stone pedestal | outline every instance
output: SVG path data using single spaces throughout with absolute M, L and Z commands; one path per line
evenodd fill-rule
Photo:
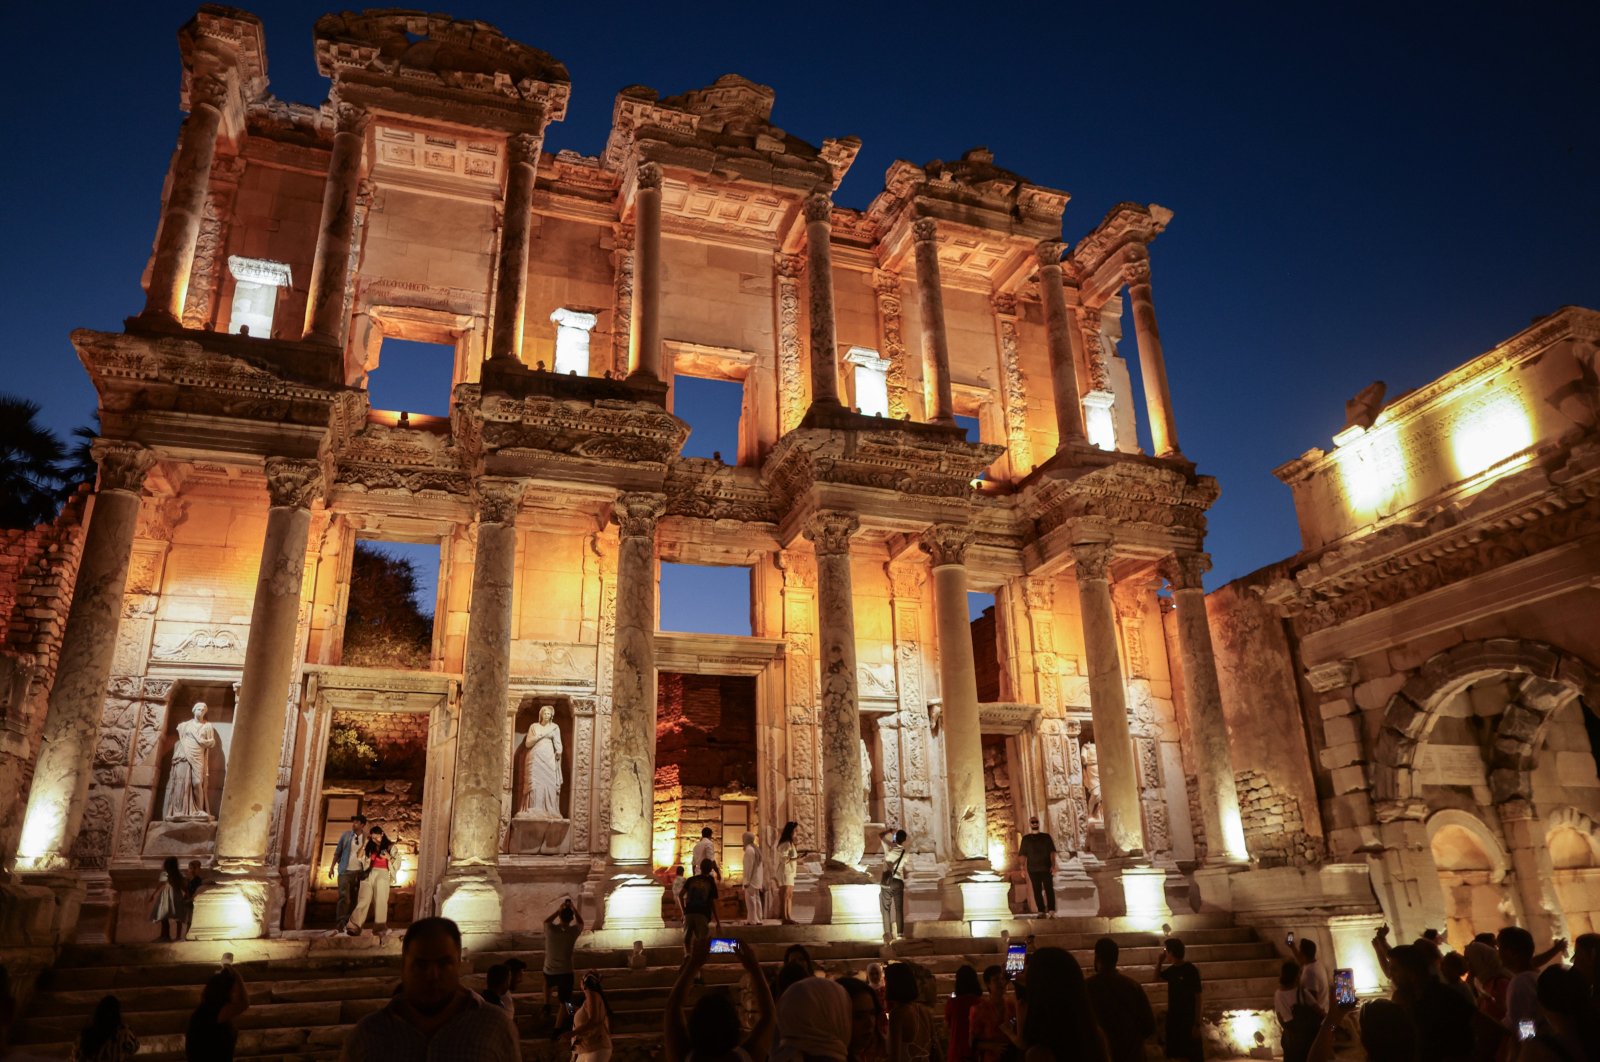
M 839 869 L 824 871 L 817 881 L 812 922 L 819 925 L 848 925 L 865 927 L 862 937 L 870 939 L 880 939 L 882 932 L 881 889 L 878 880 L 862 872 Z
M 1233 911 L 1234 907 L 1231 880 L 1235 874 L 1246 868 L 1245 864 L 1219 864 L 1206 866 L 1195 871 L 1193 876 L 1202 912 Z
M 991 870 L 987 859 L 965 861 L 953 864 L 941 884 L 941 917 L 948 920 L 973 922 L 998 923 L 1013 918 L 1009 903 L 1010 883 Z
M 224 866 L 220 877 L 196 895 L 192 920 L 188 935 L 189 940 L 253 939 L 267 936 L 283 903 L 283 888 L 276 874 L 269 869 L 253 866 L 241 869 Z
M 439 887 L 439 914 L 456 922 L 467 941 L 479 941 L 499 937 L 504 923 L 499 873 L 495 866 L 472 866 L 453 866 L 448 869 Z
M 554 854 L 561 851 L 570 830 L 570 821 L 565 819 L 540 819 L 519 817 L 513 819 L 510 830 L 509 851 L 513 854 Z
M 661 912 L 665 890 L 654 878 L 646 874 L 624 873 L 615 874 L 609 881 L 604 902 L 603 928 L 607 930 L 662 929 L 665 925 Z
M 142 852 L 147 857 L 177 856 L 182 866 L 189 857 L 207 861 L 214 852 L 217 829 L 216 821 L 212 819 L 191 819 L 175 821 L 158 821 L 150 823 L 146 832 Z
M 1123 913 L 1128 918 L 1136 921 L 1148 928 L 1158 930 L 1163 923 L 1170 922 L 1173 913 L 1166 899 L 1165 888 L 1167 874 L 1164 870 L 1149 866 L 1128 866 L 1116 871 L 1116 876 L 1121 888 Z
M 1101 907 L 1099 890 L 1079 859 L 1075 857 L 1061 862 L 1054 877 L 1054 888 L 1056 896 L 1058 916 L 1094 916 L 1099 914 Z
M 77 873 L 41 873 L 25 873 L 17 883 L 0 883 L 0 949 L 57 948 L 76 934 L 87 889 Z

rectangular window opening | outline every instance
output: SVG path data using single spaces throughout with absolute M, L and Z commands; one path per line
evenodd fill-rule
M 741 566 L 707 566 L 662 562 L 660 588 L 661 630 L 693 633 L 749 636 L 753 634 L 751 568 Z
M 378 352 L 376 366 L 369 369 L 367 376 L 368 398 L 373 409 L 416 415 L 449 417 L 454 380 L 456 353 L 453 345 L 384 337 Z
M 353 557 L 344 631 L 342 662 L 348 666 L 376 667 L 423 671 L 434 669 L 434 620 L 441 562 L 441 545 L 437 542 L 415 543 L 369 540 L 358 540 Z
M 997 702 L 1001 700 L 1000 666 L 996 616 L 996 598 L 991 592 L 968 592 L 969 617 L 979 698 L 980 702 Z
M 880 357 L 877 351 L 862 347 L 850 347 L 845 360 L 853 366 L 851 385 L 854 406 L 857 412 L 867 416 L 887 417 L 889 413 L 887 381 L 888 360 Z
M 1134 339 L 1127 339 L 1112 345 L 1108 336 L 1107 346 L 1114 349 L 1125 365 L 1129 374 L 1129 396 L 1142 396 L 1130 403 L 1135 423 L 1135 435 L 1138 449 L 1145 454 L 1154 454 L 1148 411 L 1141 397 L 1145 394 L 1139 360 Z
M 738 463 L 741 415 L 744 402 L 743 382 L 702 378 L 678 374 L 673 379 L 673 413 L 691 426 L 691 434 L 682 451 L 685 457 L 718 458 L 730 466 Z

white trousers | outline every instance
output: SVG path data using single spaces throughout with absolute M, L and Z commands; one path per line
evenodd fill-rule
M 752 922 L 762 922 L 765 917 L 764 911 L 765 907 L 764 890 L 760 887 L 746 885 L 744 889 L 747 919 Z
M 355 909 L 351 916 L 349 924 L 359 929 L 365 921 L 370 908 L 375 904 L 375 928 L 386 928 L 391 877 L 391 868 L 372 868 L 360 885 Z

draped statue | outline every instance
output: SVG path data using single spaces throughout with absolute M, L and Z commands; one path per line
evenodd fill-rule
M 178 724 L 170 774 L 164 800 L 163 819 L 173 821 L 212 818 L 208 806 L 208 775 L 210 750 L 218 744 L 215 728 L 206 721 L 207 704 L 200 702 L 193 705 L 192 718 Z
M 560 802 L 563 779 L 561 760 L 563 750 L 560 729 L 554 721 L 554 708 L 548 704 L 540 708 L 538 721 L 529 726 L 526 741 L 526 760 L 522 801 L 517 813 L 518 817 L 540 819 L 563 819 Z

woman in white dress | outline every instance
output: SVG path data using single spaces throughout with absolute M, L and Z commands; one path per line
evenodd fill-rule
M 792 913 L 793 888 L 795 883 L 799 854 L 797 842 L 798 824 L 792 820 L 785 824 L 776 847 L 776 870 L 779 893 L 780 916 L 783 924 L 790 925 L 796 924 Z
M 540 819 L 561 819 L 560 797 L 563 780 L 561 760 L 563 750 L 559 727 L 554 722 L 554 709 L 548 705 L 541 707 L 538 721 L 530 726 L 526 737 L 527 763 L 522 805 L 518 810 L 518 816 Z
M 749 925 L 761 925 L 765 920 L 763 891 L 765 886 L 766 870 L 762 854 L 754 833 L 746 830 L 743 835 L 743 891 L 746 904 L 747 920 Z

